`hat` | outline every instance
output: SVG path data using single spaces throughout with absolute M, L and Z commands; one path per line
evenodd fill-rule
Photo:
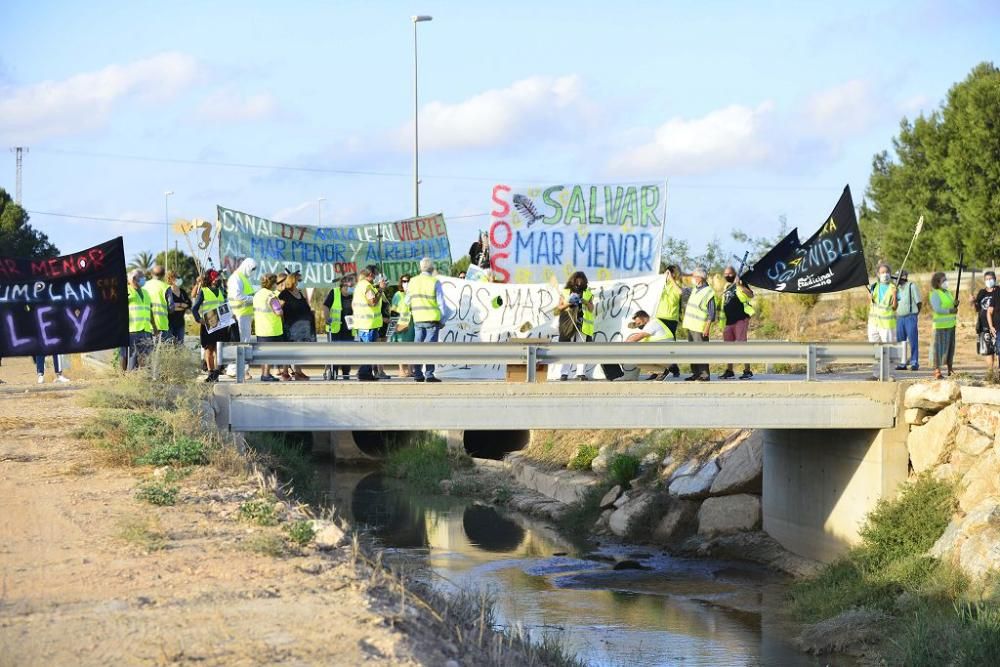
M 220 275 L 218 271 L 214 269 L 210 269 L 207 273 L 207 276 L 210 282 L 216 281 Z

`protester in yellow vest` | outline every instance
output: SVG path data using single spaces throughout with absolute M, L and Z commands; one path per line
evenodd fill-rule
M 410 280 L 404 301 L 410 312 L 411 324 L 414 328 L 414 342 L 419 343 L 424 342 L 429 343 L 438 342 L 440 330 L 444 322 L 450 318 L 451 312 L 445 301 L 441 282 L 434 274 L 434 263 L 429 257 L 423 257 L 420 262 L 421 273 Z M 435 364 L 413 366 L 413 377 L 416 382 L 441 382 L 434 376 Z
M 283 340 L 283 329 L 281 304 L 277 294 L 274 290 L 277 284 L 277 276 L 271 272 L 263 276 L 261 280 L 261 289 L 256 292 L 253 298 L 253 323 L 258 342 L 278 342 Z M 274 382 L 278 379 L 271 374 L 269 365 L 263 365 L 262 370 L 261 381 Z
M 716 317 L 716 296 L 714 291 L 707 283 L 707 272 L 704 267 L 698 267 L 691 273 L 695 283 L 694 287 L 684 291 L 689 292 L 687 304 L 682 323 L 682 327 L 687 330 L 687 337 L 689 342 L 705 342 L 709 340 L 709 332 L 712 324 Z M 710 370 L 708 364 L 691 364 L 691 375 L 684 380 L 690 381 L 710 381 Z
M 351 342 L 354 338 L 351 329 L 346 325 L 345 316 L 352 316 L 352 299 L 354 292 L 354 276 L 343 276 L 338 285 L 331 289 L 323 304 L 323 312 L 328 341 Z M 327 366 L 324 370 L 324 379 L 337 380 L 339 370 L 342 380 L 348 380 L 350 376 L 350 366 Z
M 750 319 L 755 312 L 751 300 L 754 295 L 752 289 L 741 282 L 733 266 L 726 266 L 723 272 L 723 278 L 726 284 L 722 297 L 719 320 L 723 330 L 723 342 L 747 342 Z M 736 378 L 733 367 L 733 363 L 729 363 L 719 379 L 731 379 Z M 751 379 L 753 375 L 749 363 L 745 363 L 743 372 L 739 379 Z
M 646 343 L 669 342 L 674 342 L 674 334 L 658 319 L 652 319 L 646 311 L 640 310 L 634 314 L 629 326 L 630 329 L 639 329 L 627 337 L 625 342 L 642 342 Z M 651 380 L 657 377 L 654 373 L 647 379 Z
M 153 329 L 151 303 L 150 298 L 143 288 L 146 278 L 141 270 L 135 269 L 128 276 L 127 296 L 128 300 L 129 330 L 129 347 L 120 349 L 120 354 L 126 370 L 134 370 L 144 364 L 152 345 L 152 335 Z
M 200 324 L 200 345 L 203 350 L 208 375 L 205 381 L 210 382 L 218 381 L 221 371 L 218 367 L 216 356 L 217 342 L 230 342 L 230 327 L 225 327 L 209 332 L 204 320 L 204 314 L 218 308 L 224 304 L 226 300 L 219 281 L 219 273 L 214 269 L 209 269 L 203 274 L 192 295 L 194 300 L 191 309 L 194 320 Z
M 240 342 L 250 342 L 251 330 L 251 325 L 253 321 L 253 299 L 255 295 L 251 281 L 251 277 L 257 270 L 256 262 L 251 258 L 246 258 L 232 274 L 228 280 L 228 288 L 227 299 L 232 313 L 237 322 Z
M 397 290 L 393 295 L 390 306 L 390 315 L 396 316 L 396 325 L 389 342 L 399 343 L 404 342 L 415 342 L 415 328 L 411 322 L 411 314 L 409 305 L 406 301 L 406 296 L 411 278 L 410 274 L 401 274 Z M 399 364 L 400 377 L 413 377 L 413 370 L 409 365 Z
M 561 292 L 556 310 L 559 315 L 559 342 L 592 342 L 595 330 L 596 318 L 596 309 L 592 292 L 589 288 L 589 282 L 585 272 L 577 271 L 570 276 Z M 576 364 L 576 380 L 586 381 L 590 379 L 587 364 Z M 560 380 L 565 381 L 573 369 L 573 364 L 561 364 L 560 369 Z
M 382 296 L 380 288 L 371 283 L 375 276 L 375 272 L 372 267 L 365 267 L 359 271 L 358 278 L 352 301 L 354 329 L 357 331 L 356 340 L 362 343 L 377 343 L 381 318 L 381 313 L 376 314 L 376 308 L 380 309 Z M 374 381 L 378 379 L 373 366 L 368 364 L 358 367 L 358 381 Z
M 935 379 L 942 379 L 942 366 L 946 366 L 949 376 L 953 374 L 953 363 L 955 348 L 955 332 L 957 317 L 958 304 L 948 289 L 948 282 L 943 272 L 935 272 L 931 279 L 931 289 L 930 300 L 933 322 L 933 332 L 930 354 L 930 364 L 933 369 Z M 988 313 L 988 321 L 992 323 L 992 313 Z
M 165 274 L 164 268 L 158 264 L 153 266 L 151 273 L 153 277 L 145 283 L 143 288 L 150 300 L 154 333 L 160 340 L 166 340 L 169 336 L 169 328 L 166 292 L 169 286 L 163 279 Z
M 656 311 L 656 319 L 670 331 L 672 337 L 675 338 L 679 324 L 682 291 L 679 282 L 681 276 L 679 268 L 675 265 L 668 265 L 664 273 L 665 282 Z M 679 377 L 680 370 L 677 364 L 670 364 L 656 379 L 665 380 L 671 375 L 675 378 Z
M 891 343 L 896 342 L 896 317 L 895 312 L 897 307 L 896 288 L 891 279 L 891 270 L 888 264 L 883 262 L 878 265 L 877 273 L 878 281 L 870 286 L 870 309 L 868 323 L 868 340 L 872 342 Z

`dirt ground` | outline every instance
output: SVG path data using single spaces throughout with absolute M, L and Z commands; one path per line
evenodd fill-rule
M 235 520 L 240 495 L 251 482 L 210 476 L 184 484 L 177 506 L 156 508 L 133 498 L 139 475 L 133 470 L 99 467 L 88 446 L 71 435 L 91 412 L 76 401 L 94 371 L 77 366 L 66 371 L 73 384 L 53 385 L 37 385 L 33 366 L 28 359 L 6 359 L 0 374 L 6 383 L 0 388 L 0 665 L 94 665 L 127 664 L 272 665 L 445 664 L 447 657 L 417 646 L 386 620 L 391 614 L 372 598 L 346 547 L 323 555 L 311 547 L 296 555 L 276 557 L 254 553 L 245 547 L 254 534 L 264 530 Z M 130 525 L 161 537 L 152 551 L 125 537 Z

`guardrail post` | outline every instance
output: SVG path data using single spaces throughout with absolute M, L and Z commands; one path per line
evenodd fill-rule
M 884 382 L 890 380 L 890 373 L 891 353 L 893 346 L 882 344 L 879 348 L 879 381 Z
M 817 355 L 815 346 L 811 344 L 807 345 L 806 374 L 806 381 L 815 381 L 817 372 Z
M 236 383 L 243 383 L 245 378 L 246 371 L 245 352 L 245 347 L 239 344 L 236 348 Z
M 525 349 L 526 351 L 526 382 L 531 383 L 536 383 L 537 359 L 537 349 L 535 345 L 527 345 Z

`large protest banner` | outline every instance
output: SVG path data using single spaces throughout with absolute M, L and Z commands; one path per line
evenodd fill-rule
M 558 316 L 555 309 L 559 302 L 560 290 L 551 284 L 502 284 L 478 282 L 442 277 L 442 289 L 451 315 L 444 323 L 438 339 L 444 342 L 503 342 L 513 338 L 535 338 L 558 341 Z M 589 286 L 594 295 L 596 322 L 594 340 L 598 342 L 621 342 L 632 332 L 626 326 L 637 310 L 653 313 L 663 290 L 665 278 L 662 274 L 639 278 L 630 278 L 607 281 L 591 281 Z M 439 374 L 445 377 L 496 378 L 503 376 L 503 368 L 498 365 L 465 367 L 443 366 Z
M 278 273 L 286 268 L 302 271 L 301 287 L 330 287 L 336 279 L 369 265 L 379 265 L 389 282 L 394 282 L 404 273 L 419 274 L 419 260 L 424 257 L 431 257 L 440 273 L 447 274 L 451 268 L 451 250 L 443 214 L 437 214 L 390 222 L 332 227 L 290 225 L 218 206 L 217 213 L 220 226 L 220 251 L 222 266 L 229 271 L 234 270 L 244 258 L 251 257 L 258 263 L 258 274 L 270 272 Z
M 122 237 L 76 253 L 49 259 L 32 259 L 0 257 L 0 357 L 75 353 L 113 348 L 128 344 L 128 303 L 125 260 Z
M 502 183 L 493 187 L 489 235 L 491 268 L 498 283 L 544 283 L 554 276 L 563 282 L 576 270 L 584 271 L 590 280 L 606 280 L 658 273 L 666 207 L 666 183 L 644 184 L 595 185 L 571 184 L 516 189 Z
M 804 243 L 800 243 L 797 228 L 793 230 L 758 261 L 742 277 L 743 282 L 752 286 L 781 292 L 800 293 L 820 293 L 840 291 L 868 284 L 862 240 L 849 186 L 844 190 L 834 209 L 817 232 Z

